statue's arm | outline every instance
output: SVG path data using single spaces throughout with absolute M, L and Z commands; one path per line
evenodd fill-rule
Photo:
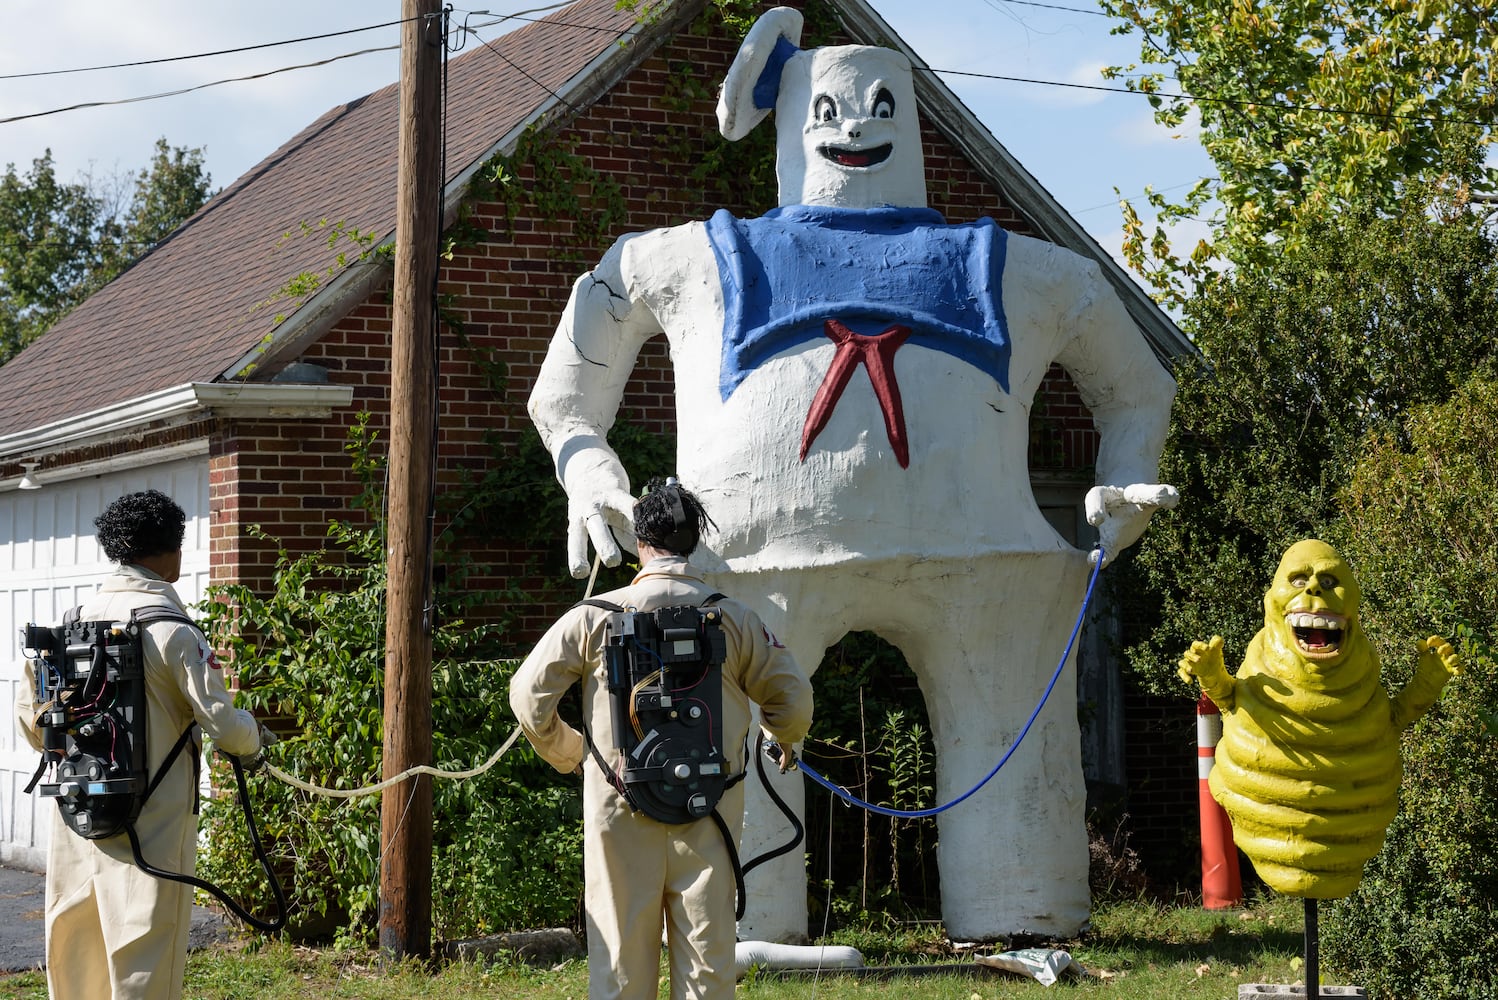
M 1221 636 L 1213 636 L 1208 642 L 1194 641 L 1191 647 L 1179 662 L 1179 675 L 1189 683 L 1199 682 L 1204 693 L 1224 712 L 1232 711 L 1236 702 L 1236 678 L 1226 671 L 1222 650 L 1223 640 Z
M 1461 671 L 1461 660 L 1449 642 L 1440 636 L 1431 636 L 1417 643 L 1418 660 L 1414 674 L 1410 681 L 1391 701 L 1392 721 L 1397 731 L 1403 731 L 1425 714 L 1438 698 L 1445 685 Z
M 661 329 L 647 307 L 638 299 L 627 276 L 625 259 L 629 244 L 640 236 L 622 236 L 594 268 L 577 279 L 528 401 L 528 412 L 555 464 L 558 478 L 568 496 L 568 565 L 575 578 L 587 576 L 589 540 L 607 566 L 617 565 L 622 557 L 615 535 L 632 544 L 631 518 L 633 501 L 627 474 L 607 439 L 642 343 Z
M 1079 261 L 1080 274 L 1073 290 L 1074 306 L 1066 323 L 1068 336 L 1055 360 L 1066 369 L 1093 418 L 1100 437 L 1095 486 L 1086 497 L 1088 521 L 1096 527 L 1107 561 L 1141 537 L 1154 510 L 1173 508 L 1179 497 L 1173 488 L 1157 483 L 1159 456 L 1164 448 L 1176 383 L 1154 353 L 1147 340 L 1095 263 Z

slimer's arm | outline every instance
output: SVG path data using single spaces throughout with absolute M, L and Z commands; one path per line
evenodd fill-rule
M 1431 636 L 1417 643 L 1418 659 L 1414 675 L 1406 686 L 1392 699 L 1391 710 L 1392 721 L 1397 731 L 1403 731 L 1420 718 L 1436 701 L 1445 685 L 1462 670 L 1460 658 L 1448 641 L 1440 636 Z
M 1194 641 L 1190 649 L 1179 662 L 1179 675 L 1190 684 L 1193 679 L 1199 680 L 1203 690 L 1222 712 L 1234 709 L 1236 680 L 1226 669 L 1222 652 L 1223 640 L 1221 636 L 1213 636 L 1208 642 Z

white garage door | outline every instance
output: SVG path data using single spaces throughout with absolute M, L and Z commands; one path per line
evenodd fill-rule
M 17 731 L 14 699 L 24 676 L 19 636 L 27 622 L 51 625 L 92 591 L 113 566 L 98 546 L 92 521 L 111 501 L 127 493 L 154 488 L 172 497 L 188 515 L 181 577 L 175 588 L 186 603 L 199 601 L 208 584 L 210 523 L 207 457 L 194 457 L 62 482 L 45 476 L 42 489 L 0 493 L 0 708 L 4 714 L 0 721 L 0 863 L 41 870 L 55 806 L 23 793 L 39 758 Z

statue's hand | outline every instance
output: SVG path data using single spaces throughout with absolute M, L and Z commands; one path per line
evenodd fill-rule
M 1444 637 L 1433 635 L 1416 643 L 1418 653 L 1417 672 L 1439 678 L 1442 683 L 1460 674 L 1462 669 L 1462 663 L 1459 655 Z
M 631 550 L 635 544 L 632 526 L 634 498 L 630 492 L 628 478 L 616 456 L 605 446 L 575 453 L 567 458 L 563 468 L 562 482 L 568 498 L 568 567 L 573 577 L 580 579 L 589 576 L 590 564 L 588 548 L 590 543 L 605 566 L 618 566 L 622 557 L 619 539 Z
M 1214 635 L 1208 642 L 1194 641 L 1191 647 L 1179 662 L 1178 675 L 1189 684 L 1199 679 L 1204 689 L 1214 684 L 1227 675 L 1222 651 L 1223 637 Z
M 1409 682 L 1391 701 L 1391 718 L 1397 731 L 1403 731 L 1424 715 L 1438 699 L 1446 684 L 1462 671 L 1460 657 L 1444 637 L 1433 635 L 1416 643 L 1417 659 L 1415 671 Z
M 1097 528 L 1105 567 L 1121 551 L 1136 541 L 1143 533 L 1151 516 L 1156 510 L 1173 508 L 1179 500 L 1179 494 L 1172 486 L 1161 484 L 1132 484 L 1126 487 L 1112 486 L 1097 486 L 1089 490 L 1085 499 L 1085 509 L 1088 523 Z M 1095 549 L 1090 558 L 1095 564 L 1098 554 Z

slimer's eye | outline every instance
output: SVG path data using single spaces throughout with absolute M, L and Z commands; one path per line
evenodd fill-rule
M 1338 579 L 1334 575 L 1328 574 L 1321 574 L 1318 579 L 1322 588 L 1326 590 L 1334 590 L 1338 584 Z
M 895 108 L 895 100 L 889 89 L 881 88 L 876 95 L 873 106 L 873 118 L 886 119 L 893 117 Z
M 814 120 L 820 123 L 827 123 L 836 120 L 838 116 L 838 111 L 836 103 L 830 96 L 820 95 L 814 103 Z
M 1290 584 L 1297 589 L 1302 588 L 1306 585 L 1309 579 L 1308 575 L 1303 573 L 1297 573 L 1292 575 L 1289 579 Z

